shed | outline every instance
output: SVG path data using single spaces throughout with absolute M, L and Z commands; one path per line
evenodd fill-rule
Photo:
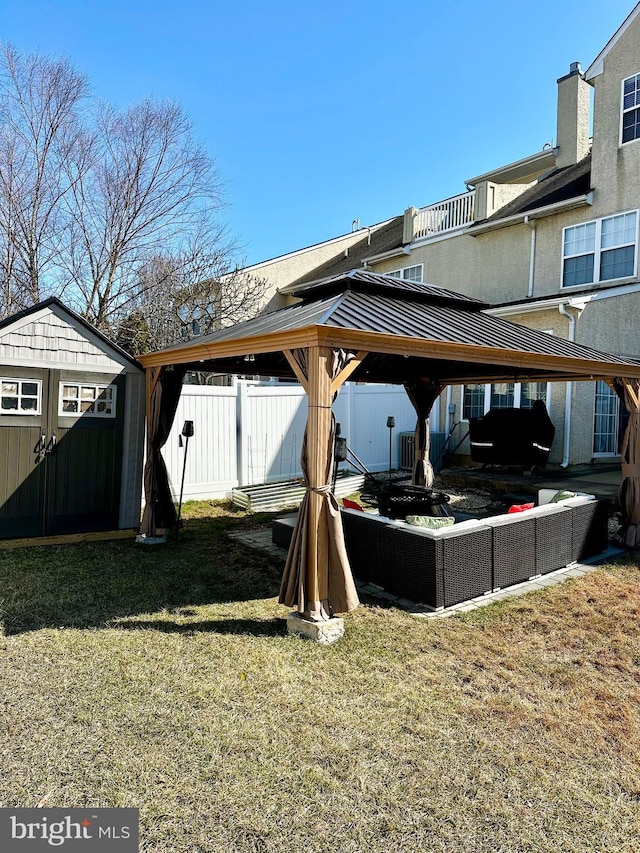
M 144 430 L 144 373 L 137 361 L 56 298 L 51 298 L 0 322 L 0 539 L 4 539 L 137 528 L 140 517 Z

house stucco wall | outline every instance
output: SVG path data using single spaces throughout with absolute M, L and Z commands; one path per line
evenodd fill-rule
M 531 231 L 526 225 L 518 225 L 475 237 L 465 234 L 417 246 L 399 263 L 397 258 L 371 265 L 375 272 L 382 273 L 420 263 L 424 264 L 423 280 L 427 282 L 493 303 L 526 298 L 528 285 Z
M 277 308 L 287 300 L 278 300 L 277 289 L 291 284 L 320 266 L 344 254 L 351 247 L 363 239 L 367 234 L 368 229 L 364 228 L 312 246 L 247 267 L 245 271 L 249 274 L 265 279 L 267 284 L 263 302 L 273 308 Z
M 594 202 L 600 215 L 640 207 L 640 139 L 620 146 L 621 87 L 624 79 L 640 72 L 640 17 L 638 17 L 621 36 L 604 60 L 604 72 L 592 80 L 595 89 L 592 160 L 592 185 L 594 189 Z

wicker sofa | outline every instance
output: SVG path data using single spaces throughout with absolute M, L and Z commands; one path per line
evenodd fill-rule
M 472 519 L 436 530 L 413 526 L 402 521 L 349 509 L 341 510 L 347 550 L 354 575 L 359 579 L 379 585 L 389 592 L 435 609 L 444 608 L 561 568 L 573 562 L 595 556 L 608 547 L 608 502 L 595 499 L 593 495 L 582 495 L 555 503 L 543 503 L 550 496 L 540 493 L 541 505 L 524 512 L 497 516 L 479 520 Z M 273 541 L 283 546 L 289 545 L 294 517 L 275 521 L 273 525 Z

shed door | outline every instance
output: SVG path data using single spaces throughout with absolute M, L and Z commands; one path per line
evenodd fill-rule
M 46 466 L 42 464 L 45 457 L 49 391 L 48 371 L 41 369 L 31 369 L 0 366 L 0 538 L 16 538 L 43 535 L 45 531 L 44 507 L 46 486 Z
M 124 412 L 125 378 L 89 373 L 51 371 L 49 403 L 50 442 L 55 439 L 47 458 L 47 497 L 45 509 L 47 534 L 55 534 L 113 529 L 118 527 Z
M 4 461 L 6 474 L 0 482 L 0 537 L 8 538 L 113 529 L 118 526 L 124 410 L 125 377 L 66 371 L 23 371 L 41 390 L 40 404 L 30 416 L 19 410 L 14 414 L 1 414 L 8 405 L 15 406 L 15 399 L 0 394 L 0 461 Z M 31 390 L 33 385 L 20 381 L 17 388 L 18 406 L 32 405 L 24 392 Z M 15 386 L 6 381 L 3 387 L 13 392 Z M 20 378 L 14 369 L 10 378 Z

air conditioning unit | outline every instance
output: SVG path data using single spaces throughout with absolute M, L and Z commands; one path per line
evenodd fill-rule
M 413 470 L 414 456 L 415 434 L 414 432 L 407 432 L 405 433 L 400 433 L 400 440 L 401 444 L 400 449 L 400 470 Z
M 412 470 L 414 462 L 415 432 L 407 432 L 405 433 L 400 433 L 400 470 Z M 436 473 L 438 473 L 442 464 L 442 455 L 446 437 L 444 433 L 431 433 L 430 438 L 430 459 Z

